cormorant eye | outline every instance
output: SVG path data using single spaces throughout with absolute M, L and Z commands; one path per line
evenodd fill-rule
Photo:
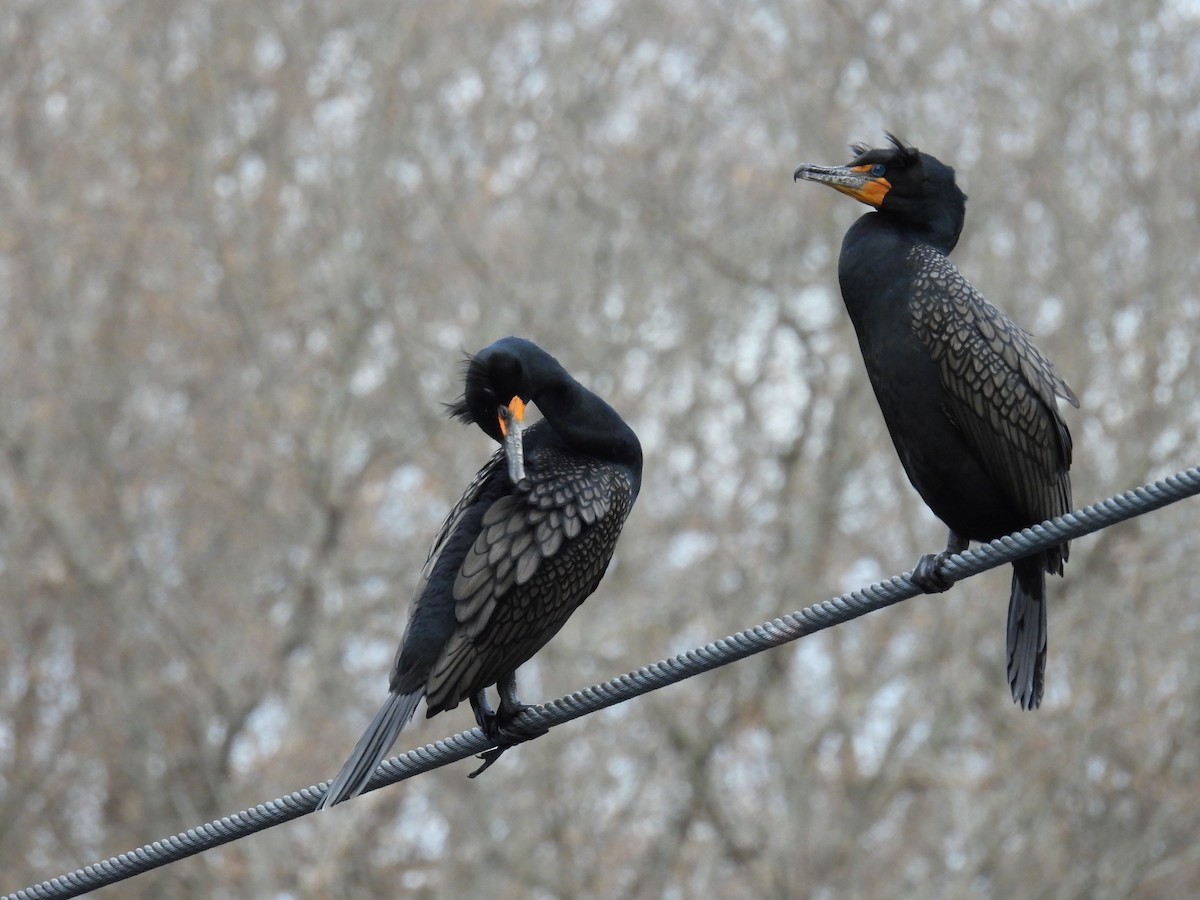
M 880 177 L 884 176 L 887 170 L 885 165 L 876 163 L 870 168 L 870 175 L 873 177 Z

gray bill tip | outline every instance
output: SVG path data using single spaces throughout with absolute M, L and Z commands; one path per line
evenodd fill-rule
M 499 414 L 504 423 L 505 436 L 503 445 L 506 458 L 509 477 L 515 485 L 525 478 L 525 471 L 523 453 L 523 425 L 514 412 L 508 407 L 500 407 Z

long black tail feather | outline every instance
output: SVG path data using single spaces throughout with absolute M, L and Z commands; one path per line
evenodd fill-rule
M 352 798 L 360 794 L 381 762 L 386 758 L 389 751 L 403 729 L 413 717 L 417 706 L 424 694 L 423 689 L 412 693 L 391 693 L 362 735 L 348 759 L 332 782 L 317 808 L 323 809 Z
M 1043 696 L 1047 651 L 1047 618 L 1045 582 L 1046 559 L 1043 553 L 1014 562 L 1007 628 L 1007 674 L 1014 701 L 1019 703 L 1023 709 L 1036 709 L 1040 704 Z

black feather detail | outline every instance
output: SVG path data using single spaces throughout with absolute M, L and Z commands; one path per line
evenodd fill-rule
M 921 155 L 918 149 L 907 144 L 890 131 L 884 131 L 891 147 L 876 148 L 864 143 L 851 144 L 850 149 L 855 156 L 850 165 L 856 166 L 883 162 L 889 166 L 908 167 L 919 163 Z
M 449 418 L 458 420 L 464 424 L 471 424 L 474 420 L 467 398 L 468 394 L 472 387 L 472 371 L 476 357 L 472 354 L 466 354 L 461 362 L 461 368 L 464 385 L 464 392 L 459 398 L 452 402 L 442 404 Z

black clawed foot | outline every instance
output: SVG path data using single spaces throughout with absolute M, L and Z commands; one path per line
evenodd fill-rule
M 495 718 L 494 731 L 488 735 L 497 741 L 507 745 L 511 745 L 531 740 L 546 734 L 549 729 L 543 726 L 531 725 L 519 725 L 515 722 L 525 710 L 535 708 L 531 705 L 522 703 L 510 704 L 502 702 L 498 713 Z
M 478 756 L 484 763 L 468 776 L 474 778 L 483 773 L 511 746 L 537 738 L 546 733 L 549 728 L 533 725 L 516 725 L 515 721 L 530 706 L 521 702 L 516 691 L 515 672 L 509 672 L 496 682 L 501 701 L 498 712 L 494 712 L 487 700 L 485 692 L 481 691 L 471 700 L 477 723 L 487 737 L 496 743 L 496 747 Z
M 490 718 L 487 724 L 479 722 L 481 728 L 489 739 L 495 741 L 498 746 L 477 756 L 484 763 L 467 776 L 474 779 L 488 769 L 507 750 L 517 744 L 529 741 L 546 734 L 549 729 L 541 726 L 517 725 L 514 721 L 523 711 L 533 707 L 522 703 L 510 704 L 502 700 L 499 713 L 492 713 L 489 707 Z M 479 717 L 477 710 L 477 722 Z
M 938 593 L 946 591 L 954 584 L 939 572 L 940 566 L 948 554 L 944 552 L 936 554 L 926 554 L 921 557 L 910 575 L 911 581 L 926 593 Z

